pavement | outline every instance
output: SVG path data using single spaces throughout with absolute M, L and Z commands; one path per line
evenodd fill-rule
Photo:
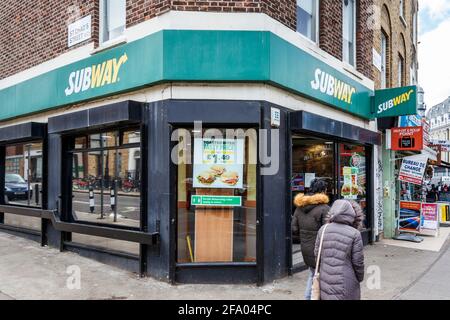
M 0 299 L 44 299 L 48 300 L 61 299 L 121 299 L 182 300 L 186 299 L 203 300 L 217 299 L 246 300 L 302 300 L 308 272 L 301 272 L 259 287 L 255 285 L 172 285 L 149 278 L 141 278 L 136 274 L 83 257 L 71 252 L 60 252 L 55 249 L 40 246 L 35 242 L 0 232 Z M 407 248 L 382 244 L 371 245 L 365 248 L 366 278 L 362 285 L 362 298 L 366 300 L 395 299 L 416 299 L 437 298 L 450 299 L 450 285 L 448 267 L 450 260 L 449 241 L 440 252 Z

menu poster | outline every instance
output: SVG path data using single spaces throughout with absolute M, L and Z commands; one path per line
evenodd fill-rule
M 438 204 L 434 203 L 422 203 L 422 213 L 421 226 L 422 230 L 421 231 L 431 230 L 432 231 L 437 231 L 439 224 L 438 208 Z
M 344 199 L 355 200 L 357 199 L 359 190 L 358 183 L 358 177 L 359 169 L 356 167 L 343 167 L 343 173 L 344 183 L 341 190 L 341 194 Z
M 244 144 L 244 139 L 226 139 L 204 138 L 195 138 L 194 143 L 193 188 L 232 188 L 243 189 Z
M 402 231 L 418 233 L 420 232 L 421 220 L 421 212 L 422 206 L 421 202 L 404 201 L 400 201 L 400 210 L 398 226 L 399 231 Z

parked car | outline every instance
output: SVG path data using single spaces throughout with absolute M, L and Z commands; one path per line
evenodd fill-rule
M 17 200 L 25 200 L 32 197 L 32 186 L 28 191 L 28 185 L 24 178 L 18 174 L 5 174 L 5 195 L 8 199 L 8 201 Z

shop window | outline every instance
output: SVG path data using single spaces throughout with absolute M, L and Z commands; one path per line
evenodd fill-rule
M 366 156 L 366 147 L 358 145 L 348 144 L 339 144 L 340 182 L 339 186 L 341 198 L 355 201 L 359 203 L 367 218 L 367 179 Z M 369 228 L 367 220 L 365 222 L 365 227 Z
M 310 137 L 302 136 L 293 136 L 292 159 L 293 163 L 292 166 L 291 189 L 294 198 L 298 193 L 309 193 L 312 179 L 320 179 L 326 181 L 328 185 L 327 194 L 332 202 L 334 198 L 333 189 L 335 177 L 334 166 L 335 161 L 334 156 L 334 143 L 328 141 Z
M 297 0 L 297 31 L 315 43 L 317 40 L 318 13 L 319 4 L 318 0 Z
M 113 251 L 121 253 L 131 254 L 137 256 L 139 255 L 139 244 L 137 243 L 126 241 L 107 238 L 87 235 L 82 234 L 72 233 L 72 243 L 86 245 L 91 247 L 95 247 L 99 249 L 109 251 Z
M 32 142 L 5 146 L 5 183 L 4 187 L 5 197 L 5 204 L 9 205 L 31 207 L 42 207 L 43 158 L 43 144 L 40 142 Z M 5 213 L 4 218 L 4 224 L 23 228 L 41 230 L 41 220 L 37 218 L 16 215 Z
M 202 137 L 194 137 L 194 131 L 181 129 L 178 133 L 179 148 L 176 155 L 178 159 L 177 208 L 177 263 L 207 263 L 256 262 L 256 255 L 257 173 L 256 157 L 257 153 L 257 141 L 256 130 L 241 129 L 234 138 L 225 133 L 235 129 L 224 129 L 216 130 L 217 135 L 208 138 L 205 131 Z
M 355 0 L 343 0 L 343 61 L 351 65 L 355 66 L 356 60 L 356 24 L 356 4 Z
M 69 151 L 72 159 L 72 215 L 74 220 L 92 223 L 103 223 L 134 228 L 140 228 L 141 206 L 141 164 L 140 157 L 136 157 L 136 153 L 140 155 L 140 132 L 138 128 L 131 130 L 108 131 L 74 137 L 73 149 Z
M 115 39 L 123 35 L 126 25 L 126 0 L 101 0 L 100 3 L 100 43 L 104 43 Z

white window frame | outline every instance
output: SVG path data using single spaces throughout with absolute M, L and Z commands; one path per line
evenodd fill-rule
M 312 43 L 317 45 L 319 42 L 319 30 L 320 26 L 319 22 L 320 18 L 319 19 L 320 11 L 320 1 L 322 0 L 316 0 L 316 2 L 315 7 L 316 5 L 315 12 L 315 40 L 313 40 L 296 30 L 297 33 L 303 38 L 307 40 Z M 296 11 L 298 6 L 296 3 Z
M 105 25 L 106 11 L 105 2 L 109 0 L 99 0 L 99 45 L 102 47 L 107 47 L 115 45 L 126 41 L 124 36 L 126 28 L 126 0 L 125 3 L 125 22 L 124 29 L 122 35 L 119 36 L 111 39 L 105 40 L 104 39 L 106 31 L 105 29 Z
M 381 77 L 381 89 L 385 89 L 387 86 L 387 64 L 388 60 L 387 59 L 388 39 L 384 33 L 385 32 L 381 32 L 381 62 L 382 66 Z
M 357 60 L 356 53 L 356 45 L 357 47 L 356 40 L 357 27 L 356 22 L 357 0 L 350 0 L 348 1 L 353 1 L 354 6 L 353 15 L 353 56 L 354 60 L 353 63 L 352 63 L 348 61 L 344 60 L 344 49 L 342 53 L 342 59 L 345 63 L 354 68 L 356 68 L 357 63 L 356 60 Z M 345 32 L 344 27 L 344 23 L 342 23 L 342 41 L 343 49 L 344 47 L 344 38 Z M 345 11 L 344 2 L 346 0 L 342 0 L 342 6 L 343 4 L 342 13 L 342 18 L 344 18 L 344 9 Z
M 400 17 L 404 18 L 404 0 L 400 0 L 399 7 L 399 13 Z

